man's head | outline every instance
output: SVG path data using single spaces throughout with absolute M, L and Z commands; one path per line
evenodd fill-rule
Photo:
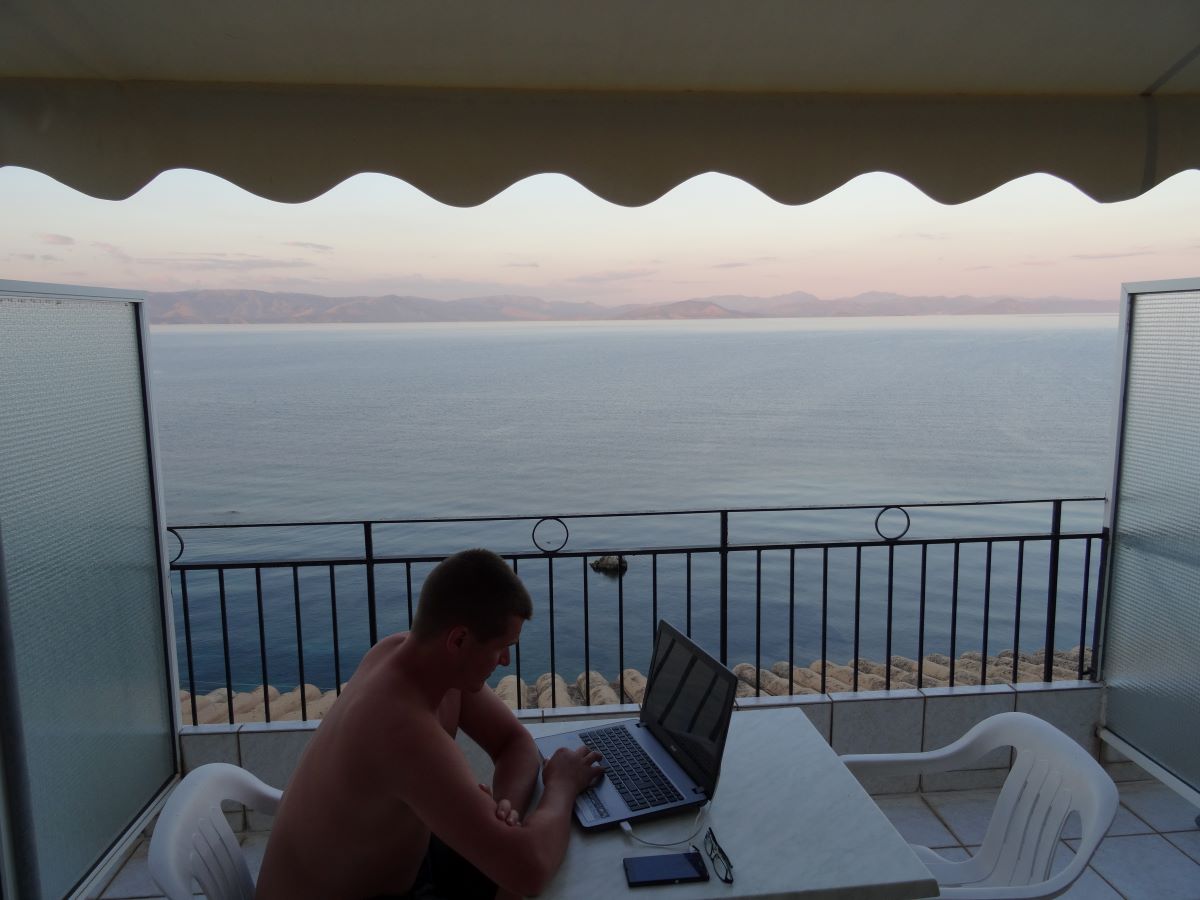
M 493 552 L 483 549 L 472 549 L 459 552 L 445 559 L 429 573 L 421 590 L 418 608 L 412 626 L 412 635 L 423 641 L 437 638 L 456 626 L 465 626 L 477 640 L 486 642 L 499 638 L 509 632 L 513 616 L 526 620 L 532 617 L 532 601 L 525 587 L 506 562 Z

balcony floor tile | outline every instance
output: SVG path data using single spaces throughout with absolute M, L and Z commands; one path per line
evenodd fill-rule
M 959 847 L 959 843 L 924 800 L 920 794 L 908 794 L 877 796 L 875 800 L 880 808 L 906 841 L 936 849 L 941 848 Z
M 1159 831 L 1198 831 L 1196 819 L 1200 814 L 1200 809 L 1185 800 L 1165 785 L 1151 780 L 1119 785 L 1121 803 Z
M 1090 866 L 1127 900 L 1197 900 L 1200 896 L 1200 865 L 1159 834 L 1108 837 L 1102 841 L 1092 858 Z M 1067 841 L 1068 846 L 1077 847 L 1078 841 Z

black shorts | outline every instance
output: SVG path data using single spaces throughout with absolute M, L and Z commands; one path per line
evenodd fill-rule
M 431 833 L 427 853 L 412 887 L 404 895 L 383 895 L 372 900 L 494 900 L 498 886 L 451 848 Z

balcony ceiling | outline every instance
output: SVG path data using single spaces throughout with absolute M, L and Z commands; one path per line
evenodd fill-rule
M 1193 0 L 824 0 L 440 0 L 357 0 L 348 4 L 309 0 L 216 0 L 196 5 L 147 0 L 10 0 L 0 3 L 0 164 L 32 167 L 95 197 L 128 197 L 164 169 L 189 168 L 210 171 L 262 196 L 283 201 L 308 200 L 358 172 L 386 172 L 449 204 L 476 205 L 530 174 L 562 171 L 612 202 L 640 206 L 696 174 L 715 170 L 742 178 L 784 203 L 806 203 L 865 171 L 893 171 L 943 202 L 962 202 L 1030 172 L 1051 172 L 1105 202 L 1135 196 L 1183 169 L 1200 167 L 1200 4 Z

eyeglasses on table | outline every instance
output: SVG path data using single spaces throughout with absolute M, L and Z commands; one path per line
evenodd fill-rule
M 704 847 L 713 864 L 714 870 L 721 881 L 727 884 L 733 884 L 733 865 L 717 840 L 711 826 L 706 831 L 704 839 Z

